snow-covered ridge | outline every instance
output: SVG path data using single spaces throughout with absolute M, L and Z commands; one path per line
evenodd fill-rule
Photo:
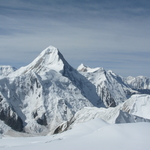
M 77 71 L 69 65 L 57 48 L 50 46 L 41 52 L 39 56 L 32 62 L 28 65 L 19 69 L 7 77 L 0 80 L 0 102 L 1 106 L 0 113 L 0 119 L 4 121 L 8 126 L 13 127 L 12 122 L 18 124 L 19 126 L 14 127 L 14 130 L 24 131 L 30 134 L 40 134 L 44 135 L 49 132 L 53 133 L 53 130 L 60 124 L 71 119 L 75 113 L 85 107 L 91 107 L 95 106 L 99 107 L 103 105 L 101 100 L 98 96 L 95 89 L 94 85 Z M 7 121 L 9 117 L 11 121 Z
M 59 51 L 58 49 L 52 46 L 50 46 L 45 49 L 37 56 L 35 60 L 34 60 L 28 65 L 19 69 L 13 74 L 12 73 L 11 77 L 13 76 L 17 76 L 23 74 L 28 73 L 32 71 L 39 74 L 44 75 L 45 73 L 50 71 L 51 70 L 56 70 L 54 71 L 62 73 L 64 68 L 64 65 L 68 64 L 67 63 L 60 52 Z
M 144 94 L 140 95 L 142 94 L 138 94 L 134 95 L 123 103 L 124 104 L 121 104 L 120 108 L 124 111 L 129 113 L 130 114 L 134 115 L 148 119 L 150 119 L 150 95 Z
M 145 122 L 150 122 L 150 109 L 149 111 L 150 105 L 150 95 L 134 95 L 129 99 L 127 100 L 123 103 L 115 107 L 105 108 L 90 107 L 86 107 L 76 113 L 74 116 L 67 124 L 65 123 L 59 126 L 56 130 L 60 132 L 61 132 L 67 129 L 67 128 L 69 129 L 76 124 L 82 123 L 91 120 L 98 118 L 103 120 L 110 124 L 130 123 Z
M 105 106 L 108 107 L 114 107 L 120 103 L 124 102 L 127 99 L 133 94 L 138 93 L 138 91 L 134 90 L 127 85 L 123 80 L 121 76 L 119 76 L 112 71 L 111 70 L 107 71 L 106 71 L 102 68 L 89 69 L 91 71 L 88 71 L 88 69 L 89 68 L 83 65 L 81 65 L 78 67 L 78 71 L 84 76 L 93 84 L 95 85 L 97 93 L 101 99 L 102 99 Z
M 4 76 L 2 77 L 7 76 L 18 69 L 14 68 L 16 67 L 8 66 L 0 66 L 0 76 Z
M 77 69 L 78 71 L 85 72 L 94 72 L 100 69 L 102 70 L 104 69 L 99 67 L 95 68 L 91 68 L 87 66 L 83 65 L 85 64 L 80 64 Z
M 139 90 L 146 90 L 150 90 L 150 82 L 150 78 L 148 77 L 141 76 L 135 77 L 130 76 L 126 78 L 124 78 L 124 82 L 125 82 L 132 88 Z M 150 91 L 149 91 L 149 95 L 150 93 Z
M 67 129 L 70 123 L 72 123 L 72 118 L 75 122 L 81 119 L 84 121 L 92 118 L 99 117 L 107 122 L 112 123 L 139 122 L 139 121 L 144 122 L 148 121 L 149 117 L 144 115 L 149 113 L 147 106 L 149 107 L 149 98 L 144 95 L 140 96 L 136 96 L 137 101 L 130 99 L 135 99 L 133 94 L 142 93 L 142 92 L 133 88 L 121 77 L 111 71 L 106 71 L 102 68 L 91 68 L 82 64 L 78 67 L 78 71 L 69 65 L 57 48 L 50 46 L 43 50 L 30 64 L 15 71 L 13 71 L 5 77 L 0 77 L 0 119 L 6 124 L 16 131 L 23 131 L 29 134 L 40 135 L 45 135 L 48 133 L 52 133 Z M 140 84 L 143 89 L 145 84 Z M 139 102 L 141 98 L 141 103 Z M 107 106 L 109 109 L 106 109 Z

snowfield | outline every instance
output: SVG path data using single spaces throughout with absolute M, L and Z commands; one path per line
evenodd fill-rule
M 44 150 L 78 150 L 93 150 L 91 149 L 98 150 L 100 149 L 105 150 L 148 150 L 150 147 L 150 141 L 149 143 L 150 135 L 150 124 L 148 123 L 140 123 L 118 124 L 109 124 L 105 122 L 100 119 L 94 119 L 92 120 L 84 123 L 74 124 L 73 128 L 72 129 L 62 133 L 48 136 L 30 137 L 23 137 L 15 138 L 10 137 L 10 135 L 5 136 L 0 139 L 0 150 L 21 150 L 32 150 L 34 149 L 39 150 L 43 149 Z

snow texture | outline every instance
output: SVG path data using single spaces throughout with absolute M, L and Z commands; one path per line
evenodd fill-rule
M 91 68 L 81 64 L 77 70 L 70 66 L 58 49 L 52 46 L 45 49 L 28 65 L 17 70 L 15 68 L 8 66 L 0 66 L 0 132 L 5 135 L 7 133 L 20 136 L 29 136 L 44 135 L 62 132 L 72 127 L 76 123 L 88 121 L 94 118 L 100 118 L 111 124 L 118 123 L 141 122 L 149 122 L 150 116 L 149 117 L 150 111 L 149 110 L 150 106 L 149 89 L 150 85 L 149 78 L 143 77 L 138 77 L 136 78 L 132 77 L 124 78 L 115 74 L 111 71 L 106 71 L 102 68 L 99 67 L 95 68 Z M 20 133 L 16 132 L 20 130 Z
M 102 68 L 95 68 L 86 67 L 86 66 L 82 64 L 78 67 L 78 71 L 83 75 L 92 83 L 95 85 L 97 93 L 101 99 L 102 99 L 105 106 L 108 107 L 114 107 L 123 102 L 127 99 L 132 95 L 136 93 L 138 93 L 139 92 L 132 89 L 125 83 L 124 82 L 122 77 L 117 75 L 110 70 L 108 71 L 106 71 Z
M 55 128 L 62 123 L 71 119 L 75 113 L 85 107 L 90 107 L 95 106 L 100 107 L 102 102 L 98 96 L 95 89 L 94 85 L 69 65 L 57 48 L 50 46 L 47 49 L 43 50 L 39 56 L 32 62 L 27 66 L 19 69 L 5 77 L 0 80 L 0 94 L 1 114 L 0 119 L 4 121 L 8 125 L 12 127 L 12 122 L 19 124 L 19 128 L 13 128 L 16 130 L 24 131 L 27 133 L 35 134 L 39 134 L 46 135 L 49 130 L 52 134 Z M 7 122 L 8 118 L 13 120 L 11 122 Z
M 30 149 L 42 150 L 40 149 L 49 150 L 49 149 L 54 150 L 63 149 L 68 150 L 72 149 L 73 150 L 84 150 L 82 149 L 90 150 L 92 149 L 97 150 L 101 149 L 108 150 L 113 150 L 111 149 L 120 150 L 137 150 L 148 150 L 150 146 L 150 141 L 149 143 L 150 135 L 150 124 L 148 123 L 141 123 L 121 124 L 117 124 L 111 125 L 105 122 L 100 119 L 94 119 L 92 120 L 87 122 L 74 125 L 73 129 L 65 132 L 61 134 L 39 137 L 41 136 L 35 137 L 28 137 L 16 138 L 12 138 L 9 136 L 2 137 L 0 144 L 0 149 L 10 150 L 32 150 Z

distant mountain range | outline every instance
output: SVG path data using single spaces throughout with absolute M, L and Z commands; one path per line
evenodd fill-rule
M 137 77 L 130 77 L 124 78 L 116 74 L 111 71 L 107 71 L 102 68 L 91 68 L 81 64 L 77 69 L 77 70 L 70 66 L 58 49 L 52 46 L 50 46 L 42 51 L 36 59 L 28 65 L 17 70 L 16 68 L 9 66 L 0 66 L 0 131 L 3 135 L 10 130 L 14 130 L 31 135 L 42 135 L 58 133 L 71 128 L 72 124 L 76 122 L 83 122 L 87 120 L 91 120 L 93 118 L 100 118 L 110 123 L 150 122 L 150 78 L 141 76 Z

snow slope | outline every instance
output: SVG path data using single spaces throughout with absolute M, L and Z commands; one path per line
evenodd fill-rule
M 51 70 L 55 70 L 57 72 L 61 72 L 59 73 L 63 72 L 64 66 L 65 65 L 69 65 L 63 57 L 61 53 L 60 53 L 58 49 L 52 46 L 50 46 L 48 47 L 41 52 L 30 64 L 24 67 L 23 67 L 18 70 L 13 74 L 10 76 L 13 77 L 18 76 L 22 74 L 30 73 L 31 71 L 40 75 L 44 75 Z
M 122 109 L 118 106 L 114 108 L 102 108 L 90 107 L 86 107 L 76 113 L 72 119 L 70 120 L 70 124 L 69 128 L 73 128 L 72 127 L 73 124 L 85 122 L 96 118 L 99 118 L 107 122 L 108 123 L 113 124 L 120 123 L 118 124 L 123 123 L 128 123 L 145 122 L 150 122 L 150 119 L 146 119 L 146 118 L 130 114 L 121 110 Z
M 3 133 L 8 131 L 8 126 L 12 128 L 13 130 L 26 133 L 32 135 L 45 135 L 48 133 L 60 132 L 67 129 L 72 123 L 73 117 L 75 122 L 81 119 L 84 121 L 90 120 L 98 117 L 110 123 L 140 122 L 138 121 L 148 122 L 150 118 L 149 115 L 149 97 L 144 95 L 132 97 L 131 96 L 138 93 L 142 93 L 141 89 L 149 88 L 149 82 L 145 79 L 140 80 L 140 89 L 134 89 L 129 82 L 111 71 L 106 71 L 102 68 L 93 68 L 87 67 L 82 64 L 78 67 L 78 71 L 71 67 L 57 48 L 50 46 L 45 49 L 28 65 L 17 70 L 10 67 L 1 67 L 0 78 L 0 128 Z M 116 108 L 105 109 L 105 107 L 114 107 Z M 6 131 L 1 129 L 6 125 Z
M 96 89 L 96 91 L 99 96 L 103 101 L 104 105 L 107 107 L 114 107 L 123 102 L 127 99 L 133 94 L 137 93 L 139 92 L 132 89 L 126 84 L 124 82 L 121 76 L 119 76 L 112 72 L 111 70 L 107 71 L 106 71 L 102 68 L 91 68 L 86 66 L 82 64 L 76 69 L 80 72 L 80 73 L 88 79 L 91 83 L 95 85 Z
M 60 124 L 71 119 L 76 112 L 81 109 L 88 106 L 90 107 L 95 106 L 100 107 L 102 102 L 96 93 L 95 86 L 83 76 L 70 66 L 59 51 L 58 49 L 52 46 L 50 46 L 42 51 L 38 57 L 32 62 L 28 65 L 19 69 L 5 77 L 0 80 L 0 106 L 1 104 L 0 113 L 0 119 L 15 130 L 20 131 L 25 131 L 26 133 L 37 134 L 45 134 L 50 131 L 53 133 L 53 130 Z
M 130 114 L 134 115 L 148 119 L 150 119 L 150 95 L 142 94 L 136 94 L 138 95 L 134 95 L 129 99 L 122 104 L 120 105 L 120 109 L 122 109 L 124 111 L 129 113 Z
M 84 122 L 97 118 L 99 118 L 111 124 L 120 123 L 125 123 L 144 122 L 150 122 L 150 95 L 142 95 L 139 94 L 131 96 L 131 98 L 127 100 L 123 103 L 115 107 L 103 108 L 90 107 L 86 107 L 81 110 L 77 112 L 71 120 L 71 124 L 74 124 Z
M 57 150 L 61 149 L 70 150 L 70 149 L 75 150 L 84 150 L 82 149 L 90 150 L 92 149 L 97 150 L 101 149 L 106 150 L 121 150 L 144 150 L 148 150 L 150 146 L 150 141 L 149 143 L 150 135 L 150 125 L 149 123 L 145 123 L 117 124 L 111 125 L 99 119 L 95 119 L 84 123 L 76 124 L 75 124 L 72 130 L 67 131 L 61 134 L 54 135 L 41 137 L 28 137 L 16 138 L 12 138 L 8 136 L 6 137 L 2 137 L 0 144 L 0 149 L 10 150 L 29 150 L 33 149 L 40 150 L 42 149 L 47 150 L 51 149 L 52 150 Z
M 141 76 L 135 77 L 130 76 L 126 78 L 123 78 L 124 82 L 133 89 L 137 90 L 141 93 L 148 94 L 150 94 L 150 78 L 148 77 Z

